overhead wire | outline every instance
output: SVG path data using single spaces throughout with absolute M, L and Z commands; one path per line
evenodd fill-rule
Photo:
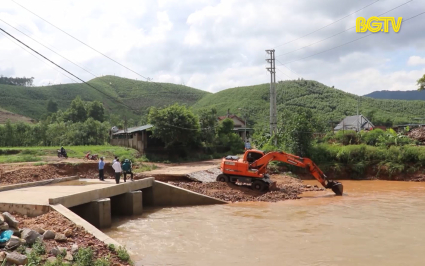
M 352 43 L 370 36 L 374 34 L 373 33 L 369 33 L 369 34 L 353 40 L 349 42 L 345 43 L 342 44 L 331 48 L 314 54 L 301 58 L 290 61 L 283 63 L 280 64 L 282 65 L 286 65 L 290 63 L 300 61 L 317 55 L 333 50 L 338 48 Z M 414 16 L 404 20 L 404 22 L 406 22 L 417 17 L 422 15 L 425 14 L 425 11 Z
M 64 68 L 54 62 L 31 47 L 1 28 L 0 27 L 0 31 L 1 31 L 8 36 L 12 38 L 32 51 L 44 59 L 48 61 L 52 64 L 59 68 L 83 83 L 101 93 L 110 99 L 122 105 L 130 110 L 137 110 L 125 104 L 121 101 L 120 101 L 116 98 L 103 92 L 94 86 L 86 82 L 80 78 Z M 193 130 L 195 131 L 200 130 L 199 129 L 187 128 L 176 126 L 161 122 L 164 124 L 168 126 L 182 129 L 187 130 Z M 210 130 L 213 128 L 217 127 L 216 125 L 215 127 L 201 128 L 200 129 L 201 130 Z
M 23 47 L 20 45 L 13 39 L 9 36 L 3 32 L 0 32 L 1 33 L 11 42 L 29 54 L 50 68 L 55 70 L 58 73 L 62 75 L 76 83 L 78 83 L 77 81 L 68 76 L 62 72 L 59 71 L 55 69 L 49 65 L 44 61 L 32 53 L 24 47 Z
M 151 81 L 151 79 L 142 75 L 139 73 L 133 70 L 121 63 L 115 60 L 107 55 L 103 53 L 72 35 L 68 33 L 52 23 L 37 14 L 14 0 L 9 0 L 13 2 L 17 5 L 31 13 L 47 23 L 60 31 L 70 37 L 84 45 L 94 51 L 110 60 L 115 63 L 126 69 L 139 76 L 145 79 L 149 82 L 164 89 L 170 93 L 175 93 L 168 89 L 163 86 L 159 83 Z
M 315 42 L 302 47 L 282 54 L 277 55 L 276 57 L 279 57 L 290 54 L 303 49 L 314 45 L 324 41 L 332 38 L 346 32 L 355 28 L 356 28 L 356 25 L 345 30 L 330 36 Z M 378 17 L 390 12 L 407 4 L 413 1 L 414 0 L 410 0 L 406 2 L 385 12 L 378 15 Z
M 335 21 L 311 32 L 302 36 L 287 42 L 277 46 L 275 46 L 275 48 L 280 47 L 284 45 L 288 44 L 303 38 L 321 30 L 342 20 L 364 9 L 380 1 L 378 0 L 374 2 L 365 6 L 360 9 L 357 10 Z

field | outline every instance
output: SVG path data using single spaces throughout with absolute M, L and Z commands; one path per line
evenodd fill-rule
M 34 162 L 40 162 L 51 161 L 51 158 L 57 158 L 57 150 L 61 147 L 14 147 L 8 148 L 3 146 L 0 150 L 0 163 Z M 78 146 L 64 147 L 66 150 L 69 158 L 82 159 L 87 152 L 105 157 L 105 160 L 112 161 L 115 155 L 124 160 L 125 158 L 135 160 L 139 151 L 129 148 L 115 146 L 105 145 L 103 146 Z

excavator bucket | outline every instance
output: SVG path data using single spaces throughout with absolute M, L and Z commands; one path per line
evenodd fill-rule
M 334 181 L 328 181 L 327 186 L 327 188 L 329 188 L 338 196 L 342 196 L 343 194 L 343 186 L 340 182 Z

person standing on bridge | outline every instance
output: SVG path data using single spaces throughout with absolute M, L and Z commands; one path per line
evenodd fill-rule
M 133 179 L 133 174 L 131 168 L 132 167 L 131 162 L 129 159 L 125 159 L 123 165 L 122 163 L 122 167 L 124 178 L 124 182 L 126 182 L 126 175 L 129 174 L 131 175 L 131 181 L 135 181 Z
M 114 162 L 112 166 L 115 172 L 115 176 L 116 184 L 119 184 L 121 174 L 122 170 L 121 165 L 118 158 L 117 158 L 115 162 Z
M 99 180 L 104 181 L 104 169 L 105 163 L 103 159 L 103 157 L 101 157 L 98 164 L 99 170 Z

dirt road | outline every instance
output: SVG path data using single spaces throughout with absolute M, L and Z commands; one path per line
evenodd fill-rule
M 176 164 L 172 164 L 168 165 L 164 164 L 156 164 L 160 168 L 150 171 L 146 171 L 138 175 L 142 176 L 151 176 L 155 177 L 162 176 L 185 176 L 191 173 L 206 170 L 217 167 L 218 169 L 221 159 L 215 159 L 213 160 L 195 162 Z

